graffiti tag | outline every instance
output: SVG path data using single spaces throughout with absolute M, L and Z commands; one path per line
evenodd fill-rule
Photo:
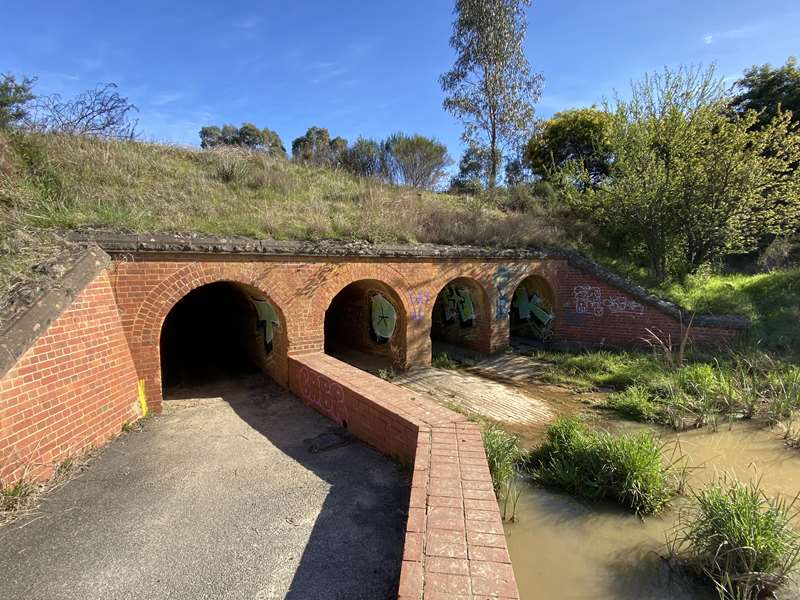
M 644 307 L 641 303 L 623 296 L 603 297 L 602 291 L 599 287 L 584 285 L 574 286 L 575 313 L 582 315 L 593 315 L 599 317 L 604 315 L 606 311 L 613 315 L 641 316 L 644 312 Z
M 307 367 L 303 367 L 300 373 L 300 394 L 310 405 L 336 422 L 342 425 L 347 421 L 348 413 L 341 384 L 313 371 Z

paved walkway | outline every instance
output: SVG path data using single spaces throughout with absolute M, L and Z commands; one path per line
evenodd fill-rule
M 167 402 L 164 415 L 149 420 L 142 431 L 125 434 L 109 445 L 80 476 L 46 498 L 37 516 L 0 528 L 0 598 L 11 600 L 210 598 L 261 600 L 284 598 L 295 600 L 383 600 L 395 593 L 401 558 L 408 497 L 407 483 L 394 464 L 361 443 L 352 440 L 342 446 L 329 421 L 287 393 L 254 377 L 245 382 L 206 389 L 202 395 L 211 399 Z M 336 446 L 313 454 L 311 446 L 323 447 Z
M 505 385 L 465 371 L 441 369 L 430 367 L 417 367 L 395 377 L 392 382 L 417 392 L 430 396 L 440 403 L 454 405 L 469 412 L 481 415 L 499 422 L 521 425 L 545 424 L 553 420 L 556 414 L 542 401 L 511 386 Z

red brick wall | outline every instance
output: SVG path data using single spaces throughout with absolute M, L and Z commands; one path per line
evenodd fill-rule
M 122 326 L 107 273 L 103 270 L 75 299 L 22 356 L 0 381 L 0 483 L 13 483 L 23 476 L 32 479 L 46 479 L 57 464 L 91 446 L 99 446 L 121 430 L 122 424 L 138 419 L 137 378 L 133 361 Z
M 159 411 L 162 399 L 159 344 L 162 324 L 173 305 L 193 289 L 217 281 L 228 281 L 253 288 L 274 305 L 280 319 L 268 368 L 273 379 L 284 386 L 290 386 L 289 357 L 321 352 L 324 344 L 324 315 L 333 297 L 352 282 L 368 279 L 380 281 L 393 291 L 402 314 L 398 339 L 402 344 L 399 367 L 430 363 L 431 353 L 430 332 L 432 311 L 437 294 L 449 282 L 460 277 L 470 280 L 485 302 L 485 317 L 468 342 L 478 349 L 496 351 L 509 345 L 509 305 L 516 286 L 529 275 L 542 276 L 555 291 L 554 341 L 614 345 L 641 344 L 647 327 L 680 338 L 680 324 L 671 316 L 652 305 L 640 303 L 622 291 L 561 260 L 517 261 L 450 259 L 374 259 L 266 257 L 258 262 L 221 254 L 200 262 L 183 257 L 118 260 L 90 284 L 0 382 L 0 475 L 4 478 L 19 472 L 24 461 L 36 463 L 37 471 L 84 446 L 99 442 L 134 416 L 136 378 L 144 379 L 150 408 Z M 737 335 L 735 330 L 696 327 L 692 338 L 704 343 L 725 343 Z
M 555 296 L 554 341 L 594 345 L 640 345 L 648 327 L 661 330 L 678 340 L 681 325 L 670 315 L 649 304 L 639 303 L 628 294 L 562 260 L 505 261 L 410 259 L 303 259 L 271 256 L 256 262 L 223 255 L 201 263 L 180 258 L 115 262 L 112 284 L 140 377 L 146 380 L 148 397 L 156 410 L 161 402 L 159 343 L 161 324 L 172 306 L 189 291 L 212 281 L 230 281 L 253 286 L 277 307 L 282 325 L 277 334 L 271 375 L 277 382 L 288 386 L 288 357 L 324 350 L 324 315 L 333 298 L 350 283 L 368 279 L 380 281 L 393 291 L 405 317 L 404 330 L 397 335 L 405 340 L 399 367 L 430 363 L 431 354 L 430 333 L 432 310 L 438 293 L 449 281 L 466 277 L 485 297 L 486 315 L 468 343 L 478 350 L 494 352 L 509 344 L 509 308 L 515 288 L 529 275 L 539 275 L 549 283 Z M 734 330 L 696 328 L 692 335 L 698 342 L 725 342 L 737 334 Z

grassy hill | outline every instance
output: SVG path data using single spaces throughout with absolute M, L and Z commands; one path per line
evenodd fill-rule
M 340 170 L 322 168 L 237 149 L 207 151 L 159 144 L 61 135 L 0 132 L 0 306 L 21 289 L 27 295 L 34 295 L 40 281 L 47 279 L 54 256 L 68 247 L 54 232 L 65 229 L 98 229 L 142 233 L 163 232 L 241 235 L 257 238 L 366 240 L 372 242 L 473 244 L 515 247 L 569 242 L 557 210 L 541 202 L 527 203 L 524 210 L 506 210 L 500 205 L 480 199 L 394 186 L 353 176 Z

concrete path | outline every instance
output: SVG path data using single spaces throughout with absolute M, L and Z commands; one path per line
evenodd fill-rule
M 0 528 L 0 598 L 7 600 L 211 598 L 262 600 L 279 599 L 380 600 L 391 597 L 397 588 L 408 494 L 407 481 L 392 462 L 355 440 L 340 446 L 330 422 L 284 391 L 255 377 L 245 381 L 204 390 L 205 400 L 169 401 L 163 415 L 147 421 L 142 431 L 127 433 L 110 444 L 83 474 L 46 498 L 37 516 Z M 313 454 L 309 448 L 332 445 L 336 446 Z
M 395 377 L 392 382 L 422 394 L 427 394 L 440 403 L 455 405 L 471 413 L 478 414 L 499 422 L 522 425 L 544 424 L 554 419 L 555 415 L 546 403 L 513 387 L 492 381 L 480 376 L 459 370 L 440 369 L 431 367 L 417 367 Z

